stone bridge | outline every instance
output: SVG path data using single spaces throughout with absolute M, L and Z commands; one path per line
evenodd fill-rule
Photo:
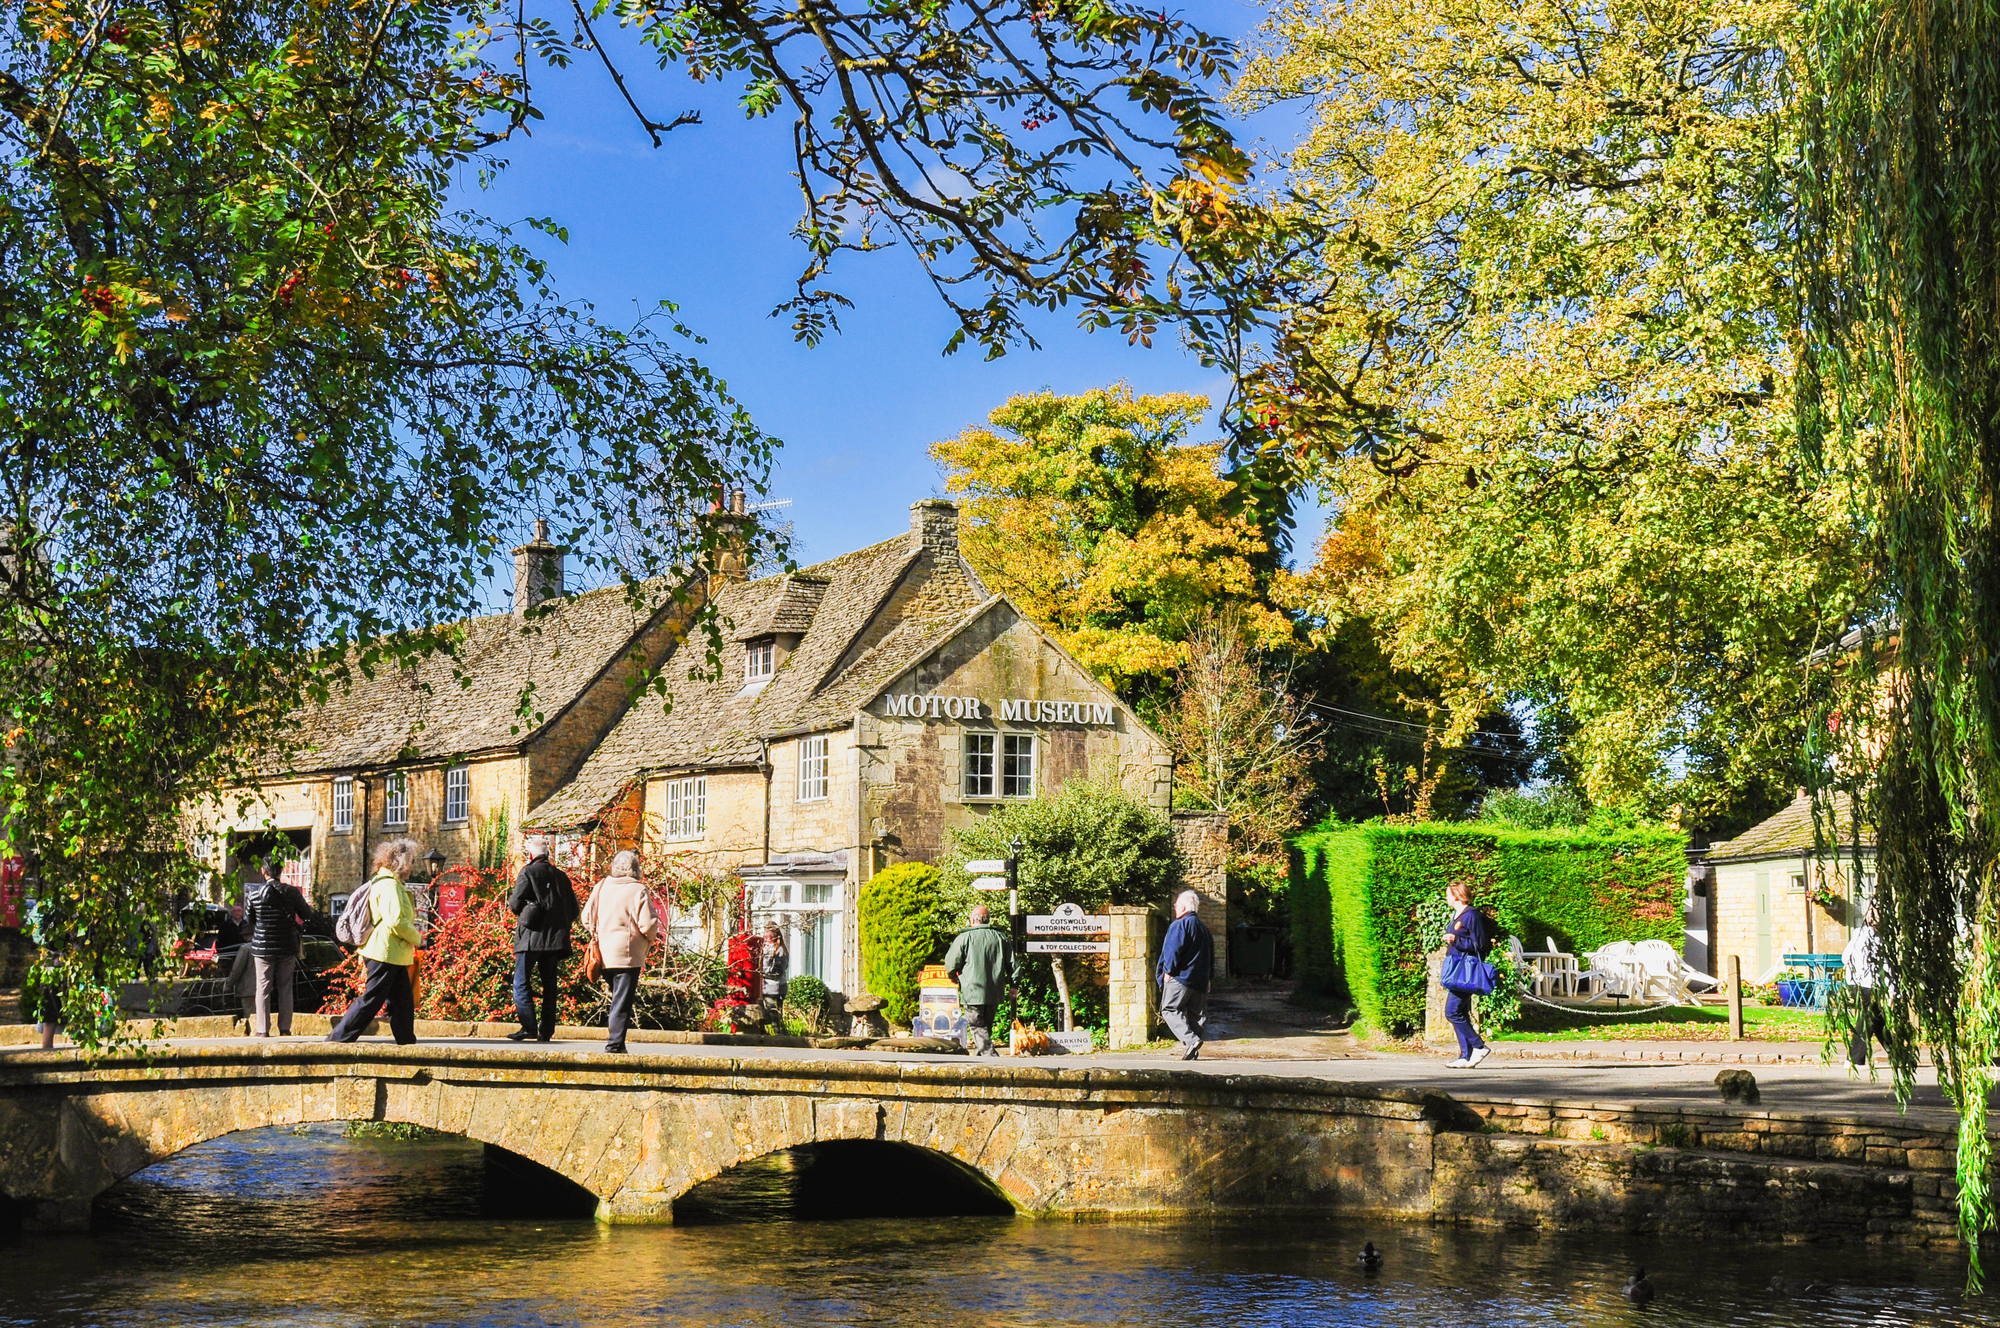
M 1027 1063 L 709 1054 L 629 1055 L 427 1042 L 404 1048 L 385 1043 L 174 1044 L 90 1064 L 72 1051 L 0 1053 L 0 1214 L 46 1228 L 87 1224 L 93 1199 L 121 1179 L 191 1146 L 243 1129 L 356 1119 L 409 1123 L 467 1137 L 530 1160 L 590 1192 L 605 1222 L 671 1222 L 677 1199 L 736 1165 L 806 1144 L 845 1158 L 846 1175 L 884 1176 L 893 1153 L 1032 1215 L 1339 1214 L 1764 1240 L 1831 1239 L 1955 1241 L 1955 1135 L 1907 1120 L 1804 1115 L 1707 1104 L 1613 1105 L 1453 1098 L 1409 1089 L 1298 1078 Z
M 546 1167 L 596 1195 L 600 1219 L 611 1222 L 670 1222 L 676 1198 L 736 1164 L 800 1145 L 862 1140 L 917 1146 L 969 1168 L 1023 1213 L 1065 1216 L 1242 1211 L 1430 1214 L 1433 1140 L 1441 1126 L 1479 1122 L 1443 1095 L 1322 1081 L 1014 1064 L 571 1053 L 460 1046 L 317 1043 L 160 1048 L 150 1057 L 111 1057 L 89 1065 L 72 1052 L 10 1053 L 0 1058 L 0 1192 L 30 1226 L 87 1224 L 93 1198 L 123 1178 L 193 1145 L 248 1128 L 358 1119 L 417 1124 L 496 1146 Z

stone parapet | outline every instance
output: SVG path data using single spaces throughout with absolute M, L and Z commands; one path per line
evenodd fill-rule
M 1230 818 L 1226 812 L 1182 811 L 1172 813 L 1171 821 L 1182 868 L 1184 886 L 1200 895 L 1198 914 L 1214 936 L 1214 975 L 1219 979 L 1228 977 L 1229 923 L 1227 901 L 1227 870 Z

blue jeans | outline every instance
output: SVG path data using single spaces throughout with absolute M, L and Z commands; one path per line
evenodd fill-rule
M 557 1021 L 557 1000 L 559 971 L 565 955 L 560 952 L 516 952 L 513 991 L 517 1015 L 523 1031 L 533 1033 L 542 1041 L 550 1041 Z M 539 973 L 542 994 L 541 1017 L 537 1023 L 531 980 L 534 973 Z
M 1445 1005 L 1445 1016 L 1452 1025 L 1457 1036 L 1461 1057 L 1469 1058 L 1474 1050 L 1487 1045 L 1474 1028 L 1471 1015 L 1473 998 L 1471 994 L 1447 990 Z

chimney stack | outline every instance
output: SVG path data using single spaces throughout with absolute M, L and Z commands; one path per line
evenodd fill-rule
M 711 594 L 727 583 L 748 580 L 752 517 L 747 510 L 744 489 L 726 490 L 718 484 L 716 502 L 705 519 L 714 526 L 714 568 L 711 578 Z
M 937 561 L 957 561 L 960 555 L 959 540 L 959 508 L 948 499 L 928 498 L 911 505 L 912 552 L 928 550 Z
M 549 542 L 547 519 L 538 518 L 533 522 L 533 540 L 513 550 L 515 569 L 513 600 L 513 616 L 517 624 L 523 623 L 532 611 L 547 601 L 561 597 L 564 592 L 564 557 L 566 550 Z

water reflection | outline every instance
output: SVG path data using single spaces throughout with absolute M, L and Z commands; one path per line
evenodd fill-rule
M 0 1323 L 67 1325 L 447 1324 L 534 1325 L 1030 1325 L 1495 1325 L 2000 1325 L 2000 1309 L 1991 1298 L 1962 1299 L 1956 1256 L 1860 1247 L 1739 1247 L 1725 1241 L 1684 1242 L 1481 1233 L 1379 1223 L 1075 1224 L 988 1217 L 745 1223 L 669 1228 L 601 1228 L 587 1219 L 491 1219 L 480 1209 L 486 1162 L 476 1143 L 345 1139 L 337 1126 L 235 1135 L 183 1154 L 107 1195 L 91 1235 L 33 1238 L 0 1252 Z M 1641 1262 L 1660 1293 L 1646 1310 L 1627 1304 L 1618 1289 Z M 1765 1289 L 1772 1275 L 1831 1283 L 1830 1291 L 1800 1300 Z M 1385 1251 L 1384 1272 L 1369 1279 L 1353 1263 L 1364 1238 Z

